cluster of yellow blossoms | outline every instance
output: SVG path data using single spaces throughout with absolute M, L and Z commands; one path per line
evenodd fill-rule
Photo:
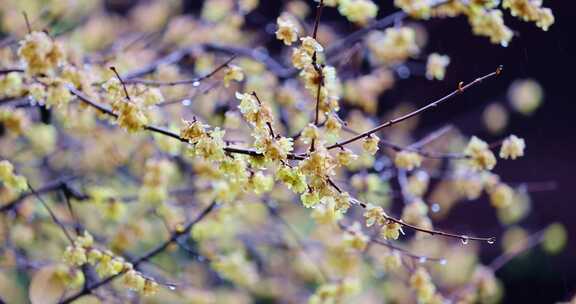
M 32 75 L 38 75 L 42 74 L 46 75 L 50 75 L 54 73 L 56 69 L 64 63 L 65 57 L 64 51 L 61 45 L 45 33 L 36 31 L 27 35 L 20 43 L 20 47 L 18 50 L 18 54 L 26 65 L 26 71 Z
M 466 15 L 475 34 L 488 37 L 492 43 L 500 44 L 504 46 L 508 45 L 513 36 L 513 32 L 504 24 L 503 15 L 503 11 L 498 9 L 500 1 L 490 0 L 486 1 L 482 0 L 478 1 L 450 1 L 432 7 L 431 1 L 419 0 L 395 0 L 395 5 L 410 15 L 416 18 L 427 19 L 432 16 L 437 17 L 454 17 L 460 15 Z M 535 22 L 538 27 L 547 30 L 555 22 L 554 17 L 550 9 L 541 7 L 543 1 L 519 0 L 503 0 L 502 7 L 510 10 L 511 14 L 526 21 Z
M 409 58 L 416 55 L 420 52 L 419 48 L 416 42 L 416 34 L 413 28 L 404 26 L 402 27 L 398 27 L 388 28 L 382 32 L 378 31 L 370 34 L 367 41 L 368 47 L 376 60 L 389 65 L 399 64 L 405 61 Z
M 364 216 L 366 220 L 366 226 L 370 227 L 374 225 L 378 225 L 381 226 L 380 231 L 380 236 L 385 239 L 390 240 L 397 240 L 402 232 L 403 234 L 402 227 L 400 224 L 389 219 L 382 207 L 376 206 L 370 204 L 366 207 L 366 211 L 364 212 Z
M 515 159 L 524 156 L 525 144 L 524 139 L 520 138 L 515 135 L 511 135 L 503 141 L 499 155 L 502 159 Z
M 116 78 L 112 78 L 102 85 L 107 94 L 108 99 L 111 104 L 113 112 L 118 116 L 117 119 L 118 124 L 129 132 L 134 132 L 142 130 L 149 121 L 145 108 L 150 107 L 162 102 L 164 99 L 162 93 L 156 88 L 146 88 L 136 87 L 129 91 L 127 97 L 122 83 Z
M 370 0 L 338 0 L 339 4 L 338 9 L 340 13 L 344 16 L 351 22 L 362 24 L 365 24 L 376 16 L 378 12 L 378 7 L 375 3 Z
M 541 28 L 546 31 L 555 21 L 554 16 L 552 12 L 549 8 L 545 8 L 541 7 L 543 1 L 519 0 L 503 0 L 502 5 L 504 8 L 508 8 L 513 16 L 519 17 L 525 21 L 535 22 L 537 26 Z
M 127 262 L 121 257 L 116 256 L 111 252 L 107 250 L 103 251 L 94 247 L 94 240 L 91 234 L 86 232 L 81 236 L 77 237 L 74 241 L 73 245 L 68 246 L 65 251 L 63 257 L 64 261 L 71 267 L 79 267 L 87 264 L 95 267 L 96 273 L 101 277 L 108 277 L 123 274 L 123 282 L 126 287 L 147 296 L 155 294 L 159 288 L 158 284 L 153 280 L 145 277 L 140 273 L 134 269 L 131 263 Z

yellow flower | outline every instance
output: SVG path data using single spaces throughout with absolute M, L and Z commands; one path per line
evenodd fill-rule
M 67 105 L 73 97 L 69 90 L 66 87 L 62 80 L 56 80 L 53 84 L 49 86 L 46 92 L 46 104 L 48 107 L 53 106 L 58 107 Z
M 294 48 L 293 51 L 291 58 L 293 66 L 298 69 L 302 69 L 312 64 L 312 57 L 307 51 L 302 48 Z
M 64 254 L 64 260 L 68 265 L 73 266 L 80 266 L 88 262 L 87 261 L 86 251 L 83 247 L 77 246 L 68 246 L 65 251 Z
M 346 246 L 354 249 L 359 251 L 363 251 L 366 247 L 370 237 L 363 233 L 360 223 L 356 222 L 347 229 L 343 236 L 344 242 Z
M 231 81 L 233 80 L 239 82 L 243 80 L 244 80 L 245 75 L 244 77 L 243 69 L 238 66 L 234 65 L 230 65 L 225 69 L 224 74 L 224 85 L 225 87 L 229 87 Z
M 439 80 L 443 80 L 445 76 L 446 67 L 450 64 L 450 58 L 446 55 L 442 55 L 435 53 L 433 53 L 428 56 L 426 70 L 426 77 L 430 80 L 436 79 Z
M 501 183 L 494 187 L 494 188 L 489 191 L 490 200 L 493 206 L 497 208 L 504 208 L 508 207 L 513 203 L 514 197 L 514 192 L 512 188 L 505 184 Z
M 503 141 L 499 156 L 502 158 L 507 159 L 515 159 L 524 156 L 525 143 L 524 139 L 518 137 L 514 135 L 512 135 Z
M 301 44 L 302 42 L 301 49 L 304 50 L 308 55 L 312 56 L 315 53 L 320 53 L 324 51 L 324 49 L 320 43 L 313 38 L 309 36 L 301 38 Z
M 392 221 L 388 221 L 387 223 L 382 226 L 380 231 L 380 235 L 383 239 L 390 240 L 397 240 L 402 232 L 402 226 L 398 223 Z
M 394 5 L 400 8 L 408 14 L 413 17 L 424 19 L 428 19 L 431 13 L 431 9 L 430 2 L 425 0 L 395 0 Z
M 383 210 L 382 207 L 371 205 L 373 204 L 368 204 L 364 213 L 364 217 L 366 218 L 366 227 L 370 227 L 376 224 L 380 225 L 384 224 L 386 216 L 386 215 Z
M 18 97 L 22 95 L 23 87 L 23 78 L 21 73 L 12 72 L 5 75 L 0 76 L 0 97 L 5 98 Z
M 341 166 L 349 166 L 352 162 L 358 158 L 358 156 L 348 149 L 344 148 L 338 152 L 336 157 L 337 163 Z
M 297 193 L 301 193 L 307 190 L 306 178 L 305 175 L 301 173 L 301 171 L 297 168 L 292 168 L 285 166 L 283 166 L 277 171 L 276 178 L 286 184 L 287 187 Z
M 403 150 L 405 151 L 398 152 L 395 157 L 394 162 L 397 167 L 403 169 L 410 171 L 414 169 L 415 168 L 420 167 L 422 159 L 420 155 L 416 152 L 414 152 Z
M 498 43 L 505 47 L 508 45 L 513 36 L 512 32 L 504 23 L 502 11 L 498 10 L 490 10 L 486 11 L 482 10 L 477 13 L 471 15 L 469 19 L 471 25 L 474 33 L 478 35 L 489 37 L 492 43 Z
M 416 34 L 413 28 L 407 27 L 392 28 L 388 28 L 383 32 L 374 32 L 368 36 L 368 47 L 376 59 L 388 65 L 392 65 L 402 63 L 410 57 L 419 53 L 419 48 L 416 42 Z
M 23 191 L 28 189 L 27 179 L 23 176 L 17 175 L 13 172 L 14 168 L 12 164 L 6 160 L 2 160 L 0 163 L 0 181 L 7 187 L 14 190 L 19 191 Z
M 555 20 L 554 16 L 552 12 L 549 8 L 545 8 L 541 7 L 543 1 L 517 0 L 505 0 L 502 2 L 502 6 L 509 9 L 511 14 L 516 17 L 520 18 L 525 21 L 529 21 L 536 22 L 536 25 L 541 28 L 545 31 L 553 24 Z
M 142 98 L 143 104 L 143 105 L 147 106 L 151 106 L 156 105 L 163 102 L 164 98 L 160 89 L 156 88 L 148 88 L 140 97 Z
M 65 58 L 62 46 L 51 38 L 44 32 L 35 31 L 29 34 L 20 42 L 20 46 L 18 50 L 18 54 L 25 64 L 28 72 L 33 75 L 44 74 L 52 74 L 56 68 L 62 65 Z
M 373 134 L 370 135 L 364 138 L 362 145 L 362 147 L 365 151 L 371 155 L 374 155 L 379 149 L 379 141 L 380 141 L 379 137 Z
M 136 132 L 142 129 L 149 121 L 139 105 L 132 101 L 125 100 L 125 101 L 120 100 L 114 103 L 113 107 L 114 111 L 118 116 L 117 120 L 119 125 L 129 132 Z
M 378 6 L 370 0 L 340 0 L 340 3 L 338 9 L 341 14 L 346 17 L 349 21 L 361 24 L 365 24 L 376 16 L 378 11 Z
M 187 140 L 188 142 L 193 143 L 197 142 L 202 137 L 206 136 L 206 126 L 198 121 L 194 120 L 195 121 L 189 121 L 183 120 L 183 122 L 184 126 L 181 128 L 180 133 L 180 137 L 181 137 Z
M 316 125 L 310 123 L 302 130 L 301 135 L 302 142 L 306 144 L 310 144 L 313 140 L 317 140 L 320 136 L 319 131 Z
M 293 44 L 298 38 L 298 34 L 299 30 L 296 21 L 290 15 L 284 14 L 277 19 L 277 26 L 278 28 L 276 32 L 276 38 L 283 41 L 285 45 L 289 46 Z
M 477 137 L 473 136 L 469 142 L 465 150 L 465 154 L 470 158 L 469 161 L 471 167 L 475 170 L 492 170 L 496 164 L 496 159 L 494 155 L 490 150 L 488 144 Z
M 320 201 L 320 196 L 318 192 L 314 191 L 307 191 L 300 196 L 300 198 L 304 207 L 308 208 L 312 208 L 316 206 Z

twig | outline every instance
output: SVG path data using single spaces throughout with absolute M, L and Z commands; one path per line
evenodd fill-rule
M 40 201 L 42 205 L 43 205 L 50 215 L 52 219 L 61 229 L 71 244 L 73 244 L 73 239 L 65 227 L 62 223 L 56 216 L 48 205 L 43 199 L 37 191 L 28 183 L 27 185 L 32 194 L 36 197 L 38 201 Z
M 36 194 L 41 194 L 58 190 L 62 188 L 65 183 L 72 180 L 77 177 L 64 177 L 51 182 L 46 184 L 40 188 L 36 189 Z M 14 209 L 28 197 L 34 195 L 31 191 L 22 193 L 19 197 L 12 201 L 7 203 L 0 207 L 0 213 L 4 213 Z
M 175 231 L 171 234 L 170 238 L 145 254 L 131 261 L 134 268 L 136 268 L 141 264 L 151 259 L 157 255 L 165 251 L 172 243 L 176 243 L 177 239 L 183 235 L 187 234 L 192 228 L 195 225 L 206 217 L 210 213 L 216 208 L 216 202 L 212 202 L 209 206 L 204 209 L 197 217 L 190 222 L 181 230 Z M 82 297 L 91 293 L 96 289 L 109 283 L 122 275 L 128 270 L 124 270 L 119 273 L 114 275 L 111 275 L 84 288 L 80 291 L 60 301 L 60 304 L 70 303 Z
M 225 68 L 229 66 L 229 64 L 238 56 L 234 55 L 227 60 L 222 64 L 217 67 L 209 73 L 203 76 L 190 79 L 179 80 L 175 81 L 160 81 L 141 79 L 131 79 L 126 81 L 127 84 L 142 84 L 159 87 L 164 86 L 172 86 L 192 84 L 195 86 L 199 85 L 201 81 L 205 80 L 213 76 L 220 71 Z
M 81 92 L 74 88 L 70 86 L 68 86 L 69 91 L 83 102 L 96 109 L 103 113 L 116 118 L 119 116 L 113 112 L 113 111 L 105 107 L 98 104 L 85 95 Z M 186 140 L 175 133 L 160 127 L 150 125 L 146 125 L 142 128 L 149 131 L 173 138 L 185 143 L 190 143 Z M 223 148 L 225 152 L 259 157 L 263 155 L 262 154 L 254 150 L 232 147 L 227 146 Z M 295 160 L 301 160 L 305 158 L 292 154 L 288 154 L 288 159 Z
M 464 243 L 470 240 L 487 242 L 491 244 L 495 242 L 495 237 L 473 237 L 465 235 L 459 234 L 455 234 L 437 230 L 428 229 L 420 227 L 410 224 L 406 223 L 402 220 L 391 216 L 387 214 L 384 214 L 385 219 L 392 222 L 397 223 L 407 228 L 411 229 L 415 231 L 422 232 L 432 235 L 436 235 L 451 238 L 455 238 L 460 240 Z M 350 198 L 350 202 L 361 207 L 365 209 L 369 206 L 365 203 L 357 199 L 352 197 Z M 329 184 L 339 192 L 341 193 L 342 191 L 329 177 L 327 180 Z
M 460 83 L 457 89 L 445 96 L 429 104 L 414 111 L 399 117 L 393 119 L 383 123 L 371 129 L 342 142 L 338 142 L 326 148 L 328 149 L 332 149 L 346 145 L 373 134 L 383 129 L 413 117 L 421 113 L 431 109 L 456 96 L 463 93 L 463 92 L 487 79 L 500 75 L 502 71 L 501 65 L 497 70 L 484 76 L 478 78 L 471 82 L 466 85 L 462 85 L 462 83 Z

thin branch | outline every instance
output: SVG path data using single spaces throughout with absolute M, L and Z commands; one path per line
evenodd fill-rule
M 25 72 L 24 69 L 18 68 L 3 68 L 5 69 L 0 69 L 0 75 L 2 75 L 15 72 L 16 73 L 23 73 Z
M 40 188 L 36 189 L 36 194 L 41 194 L 58 190 L 62 188 L 65 183 L 76 178 L 77 177 L 64 177 L 51 182 L 46 184 Z M 0 207 L 0 213 L 4 213 L 14 209 L 18 207 L 24 200 L 30 196 L 35 195 L 30 191 L 21 193 L 19 197 L 12 201 L 7 203 Z
M 192 228 L 195 225 L 201 221 L 216 208 L 216 202 L 212 202 L 209 206 L 204 209 L 198 216 L 190 222 L 181 230 L 175 231 L 171 234 L 170 238 L 145 254 L 131 261 L 134 268 L 136 268 L 141 264 L 151 259 L 157 255 L 165 251 L 171 244 L 176 243 L 178 238 L 188 233 Z M 117 274 L 109 276 L 85 287 L 80 291 L 60 301 L 60 304 L 65 304 L 70 303 L 86 295 L 90 294 L 95 290 L 105 285 L 123 275 L 128 270 L 126 269 Z
M 98 110 L 103 113 L 115 118 L 119 117 L 113 111 L 95 102 L 81 92 L 74 88 L 70 86 L 68 86 L 69 91 L 83 102 L 92 107 Z M 179 140 L 180 141 L 185 143 L 189 143 L 187 140 L 181 137 L 176 133 L 160 127 L 149 125 L 145 125 L 143 128 L 146 130 Z M 263 155 L 262 154 L 254 150 L 228 146 L 223 148 L 225 152 L 259 157 Z M 287 159 L 296 160 L 300 160 L 304 159 L 303 157 L 291 154 L 289 154 Z
M 33 194 L 39 202 L 43 205 L 50 215 L 52 219 L 61 229 L 71 244 L 73 244 L 73 239 L 63 224 L 56 216 L 49 206 L 40 195 L 29 183 L 27 185 L 32 194 Z
M 328 147 L 329 150 L 349 144 L 365 137 L 367 137 L 383 129 L 391 126 L 413 117 L 426 111 L 431 109 L 460 94 L 461 94 L 468 89 L 486 80 L 496 76 L 500 75 L 502 71 L 501 65 L 497 70 L 484 76 L 478 78 L 471 82 L 466 85 L 460 83 L 457 89 L 445 96 L 429 104 L 414 111 L 399 117 L 393 119 L 383 123 L 371 129 L 342 142 L 338 142 Z
M 126 81 L 127 84 L 142 84 L 159 87 L 164 86 L 172 86 L 192 84 L 195 86 L 199 85 L 203 80 L 210 78 L 223 69 L 229 66 L 229 64 L 238 56 L 234 55 L 227 60 L 209 73 L 203 76 L 190 79 L 186 79 L 174 81 L 160 81 L 141 79 L 131 79 Z
M 390 249 L 398 252 L 405 256 L 415 260 L 422 261 L 428 261 L 441 263 L 445 263 L 447 259 L 441 258 L 437 258 L 420 255 L 412 253 L 408 250 L 399 246 L 397 246 L 386 240 L 382 240 L 376 237 L 370 237 L 369 242 L 382 246 L 386 247 Z M 340 229 L 350 232 L 350 227 L 339 223 Z
M 110 70 L 112 70 L 121 84 L 125 93 L 125 96 L 128 101 L 131 101 L 130 95 L 129 95 L 126 84 L 120 75 L 117 71 L 117 70 L 113 65 L 112 67 L 111 65 Z
M 315 40 L 317 37 L 317 35 L 321 17 L 324 6 L 324 0 L 320 0 L 319 4 L 317 5 L 317 9 L 316 14 L 315 21 L 313 29 L 313 34 L 312 36 Z
M 522 247 L 518 248 L 514 248 L 513 252 L 509 253 L 505 253 L 499 256 L 491 262 L 489 266 L 495 273 L 511 261 L 523 253 L 540 244 L 544 239 L 545 234 L 545 230 L 540 231 L 535 233 L 528 237 L 527 241 Z
M 461 234 L 455 234 L 437 230 L 428 229 L 409 224 L 400 219 L 391 216 L 387 214 L 384 214 L 385 219 L 392 222 L 397 223 L 405 227 L 415 231 L 426 233 L 432 235 L 436 235 L 445 237 L 458 239 L 465 243 L 470 240 L 475 241 L 479 241 L 491 243 L 491 244 L 495 242 L 495 237 L 474 237 Z M 357 199 L 352 197 L 350 198 L 350 202 L 361 207 L 365 209 L 369 206 L 365 203 Z M 343 191 L 328 177 L 327 182 L 340 193 Z

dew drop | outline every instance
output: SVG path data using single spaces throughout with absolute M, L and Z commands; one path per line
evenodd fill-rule
M 432 212 L 436 213 L 440 211 L 440 209 L 441 209 L 439 204 L 435 203 L 431 206 L 431 208 Z
M 441 259 L 439 262 L 440 265 L 445 266 L 447 264 L 447 260 L 445 259 Z
M 185 106 L 190 106 L 191 104 L 191 100 L 189 99 L 186 99 L 182 100 L 182 105 Z
M 411 73 L 409 69 L 406 66 L 402 65 L 397 68 L 396 71 L 400 79 L 406 79 L 410 77 Z
M 467 245 L 469 241 L 469 237 L 465 235 L 462 235 L 461 238 L 462 244 L 466 245 L 466 243 Z
M 422 256 L 422 257 L 419 258 L 419 263 L 423 264 L 427 262 L 427 257 Z
M 495 242 L 495 238 L 491 238 L 487 240 L 487 243 L 490 244 L 494 244 Z
M 198 81 L 194 81 L 192 84 L 193 87 L 197 87 L 200 86 L 200 82 Z

